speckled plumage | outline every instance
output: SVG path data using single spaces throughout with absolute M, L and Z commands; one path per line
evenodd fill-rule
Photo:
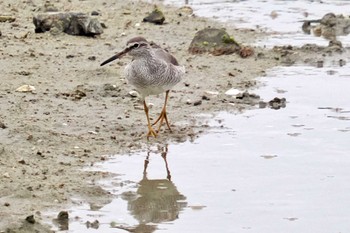
M 137 49 L 132 50 L 128 53 L 134 58 L 125 68 L 125 76 L 128 82 L 135 87 L 140 94 L 142 99 L 149 95 L 156 95 L 164 92 L 172 88 L 181 81 L 181 79 L 185 72 L 185 68 L 183 66 L 179 66 L 175 58 L 158 46 L 145 42 L 144 46 L 141 46 Z M 134 42 L 132 43 L 128 43 L 129 47 L 135 44 L 141 42 Z
M 143 102 L 145 112 L 147 118 L 148 130 L 147 139 L 151 136 L 156 137 L 158 132 L 159 132 L 164 121 L 167 125 L 169 130 L 171 130 L 166 111 L 166 106 L 170 89 L 172 89 L 176 84 L 180 82 L 182 77 L 185 73 L 185 68 L 179 65 L 176 58 L 156 44 L 148 42 L 144 37 L 136 37 L 131 39 L 127 43 L 127 47 L 102 63 L 101 66 L 106 64 L 127 54 L 131 55 L 133 59 L 125 68 L 125 76 L 128 82 L 138 91 Z M 157 120 L 152 125 L 150 122 L 149 109 L 144 98 L 150 95 L 156 95 L 165 92 L 165 102 L 161 113 Z M 157 133 L 151 126 L 158 123 L 160 121 Z

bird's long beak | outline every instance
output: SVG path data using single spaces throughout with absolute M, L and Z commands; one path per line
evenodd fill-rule
M 117 53 L 113 56 L 101 63 L 100 66 L 102 66 L 115 60 L 122 57 L 128 52 L 130 51 L 130 48 L 126 48 L 122 51 Z

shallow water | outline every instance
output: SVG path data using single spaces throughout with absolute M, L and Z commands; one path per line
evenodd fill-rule
M 328 46 L 328 40 L 304 33 L 301 28 L 303 20 L 312 20 L 322 18 L 325 14 L 329 13 L 349 15 L 347 10 L 350 6 L 350 1 L 342 0 L 324 0 L 320 1 L 312 0 L 291 0 L 287 1 L 279 0 L 254 0 L 249 1 L 243 0 L 223 0 L 219 1 L 215 0 L 189 0 L 188 5 L 193 7 L 195 15 L 213 18 L 220 21 L 233 23 L 237 28 L 243 28 L 260 29 L 270 33 L 270 37 L 257 40 L 255 45 L 262 46 L 272 47 L 276 45 L 286 45 L 301 46 L 307 43 L 314 43 L 323 46 Z M 340 36 L 338 39 L 343 42 L 343 46 L 350 46 L 350 40 L 348 36 Z M 185 1 L 171 0 L 165 0 L 165 3 L 173 4 L 179 6 L 185 5 Z
M 278 97 L 287 99 L 286 107 L 275 111 L 269 108 L 252 110 L 236 115 L 222 112 L 209 121 L 214 130 L 194 141 L 175 145 L 161 145 L 150 147 L 148 151 L 127 155 L 116 155 L 114 159 L 98 164 L 88 169 L 116 173 L 115 177 L 101 182 L 101 186 L 117 196 L 112 202 L 100 208 L 93 208 L 87 203 L 82 202 L 80 207 L 69 210 L 71 218 L 68 232 L 164 232 L 168 233 L 189 232 L 254 232 L 258 233 L 285 232 L 291 233 L 310 232 L 350 232 L 350 181 L 350 90 L 350 59 L 346 58 L 344 63 L 326 61 L 323 68 L 306 66 L 278 67 L 267 72 L 267 76 L 257 79 L 265 85 L 253 92 L 266 101 Z M 312 17 L 319 18 L 331 10 L 336 13 L 343 13 L 345 1 L 300 1 L 239 1 L 232 3 L 225 1 L 220 3 L 221 9 L 211 8 L 216 5 L 209 1 L 201 5 L 198 1 L 190 1 L 197 13 L 208 16 L 225 15 L 222 11 L 238 11 L 230 14 L 240 16 L 236 19 L 229 18 L 240 26 L 256 27 L 256 25 L 278 32 L 262 43 L 280 44 L 317 43 L 329 44 L 324 39 L 302 34 L 297 21 L 304 18 L 302 13 L 307 10 Z M 86 221 L 93 222 L 99 220 L 98 229 L 87 228 Z M 274 19 L 269 16 L 272 10 L 277 10 L 280 16 Z M 287 30 L 284 25 L 291 23 Z
M 109 227 L 111 223 L 118 227 L 122 226 L 131 229 L 143 229 L 137 232 L 310 232 L 349 232 L 350 182 L 350 143 L 350 93 L 348 89 L 350 82 L 350 76 L 344 72 L 344 67 L 333 67 L 320 68 L 298 66 L 272 69 L 266 77 L 261 79 L 265 86 L 255 91 L 264 99 L 269 100 L 277 96 L 287 98 L 287 106 L 279 110 L 265 109 L 258 109 L 235 115 L 222 112 L 212 120 L 210 125 L 219 127 L 192 143 L 189 142 L 177 145 L 159 145 L 159 148 L 151 147 L 148 151 L 130 155 L 119 155 L 107 162 L 95 165 L 94 169 L 120 174 L 113 179 L 102 182 L 103 187 L 117 195 L 113 201 L 100 209 L 92 212 L 88 205 L 70 211 L 70 216 L 80 216 L 79 220 L 72 221 L 69 226 L 70 232 L 96 232 L 96 229 L 86 229 L 86 221 L 94 222 L 97 218 L 100 224 L 97 232 L 126 232 L 123 230 Z M 148 157 L 149 162 L 145 173 L 145 161 Z

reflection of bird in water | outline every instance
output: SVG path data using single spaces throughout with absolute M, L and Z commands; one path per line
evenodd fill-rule
M 147 170 L 149 162 L 150 151 L 148 151 L 144 166 L 144 172 L 143 179 L 139 182 L 139 186 L 137 190 L 137 198 L 131 198 L 128 201 L 128 208 L 132 215 L 141 223 L 136 227 L 125 229 L 127 228 L 122 229 L 132 232 L 150 233 L 156 231 L 156 226 L 148 223 L 157 223 L 173 221 L 177 219 L 181 210 L 188 205 L 183 201 L 187 198 L 179 192 L 174 184 L 170 179 L 170 172 L 166 158 L 167 154 L 167 146 L 161 155 L 164 160 L 167 174 L 167 179 L 147 179 Z

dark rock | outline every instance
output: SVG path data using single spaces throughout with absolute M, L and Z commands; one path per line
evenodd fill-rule
M 271 100 L 268 102 L 270 107 L 270 108 L 278 110 L 276 109 L 278 109 L 287 107 L 286 106 L 286 100 L 285 98 L 281 98 L 275 97 L 275 98 Z
M 34 224 L 36 222 L 34 218 L 34 215 L 29 215 L 31 216 L 27 216 L 25 220 L 29 223 Z
M 3 129 L 7 128 L 7 127 L 4 123 L 0 121 L 0 128 Z
M 39 33 L 53 30 L 54 31 L 64 32 L 71 35 L 93 36 L 98 35 L 104 33 L 101 25 L 97 19 L 89 17 L 89 16 L 83 13 L 68 12 L 64 13 L 60 12 L 58 13 L 44 13 L 33 17 L 33 22 L 35 26 L 35 32 Z
M 195 101 L 193 104 L 194 106 L 198 106 L 202 104 L 202 100 L 198 100 L 199 101 Z
M 95 61 L 96 60 L 96 56 L 90 56 L 89 55 L 88 60 L 92 61 Z
M 92 16 L 96 16 L 100 15 L 100 13 L 96 11 L 92 11 L 91 14 Z
M 210 99 L 208 96 L 204 95 L 202 96 L 202 100 L 206 100 L 209 101 Z
M 57 220 L 68 220 L 69 219 L 69 215 L 67 211 L 60 211 L 57 216 Z
M 148 22 L 160 25 L 165 21 L 165 18 L 163 12 L 161 11 L 156 7 L 148 16 L 143 19 L 143 22 Z
M 58 225 L 60 231 L 65 231 L 69 229 L 69 215 L 67 211 L 60 211 L 57 216 L 57 218 L 52 221 L 57 225 Z
M 320 19 L 312 20 L 307 20 L 303 21 L 302 28 L 303 31 L 307 34 L 311 34 L 311 30 L 315 36 L 322 36 L 327 39 L 331 40 L 335 40 L 337 36 L 349 35 L 350 31 L 350 18 L 342 15 L 336 15 L 333 13 L 328 13 L 325 15 Z
M 197 32 L 191 43 L 189 48 L 189 52 L 193 54 L 200 54 L 208 52 L 214 55 L 221 55 L 225 54 L 225 55 L 234 53 L 240 51 L 241 48 L 239 44 L 235 41 L 233 37 L 228 34 L 224 29 L 207 28 Z
M 286 106 L 286 100 L 285 98 L 281 98 L 275 97 L 275 98 L 267 102 L 262 101 L 258 103 L 260 108 L 264 108 L 268 106 L 269 107 L 273 109 L 277 110 L 281 108 L 285 108 Z
M 231 102 L 237 103 L 241 104 L 252 105 L 252 106 L 258 104 L 260 99 L 260 96 L 253 93 L 250 93 L 246 91 L 241 93 L 240 93 L 236 95 L 234 100 L 231 100 Z
M 89 230 L 89 228 L 98 229 L 99 227 L 99 222 L 100 221 L 96 220 L 93 222 L 88 221 L 86 222 L 86 226 Z

